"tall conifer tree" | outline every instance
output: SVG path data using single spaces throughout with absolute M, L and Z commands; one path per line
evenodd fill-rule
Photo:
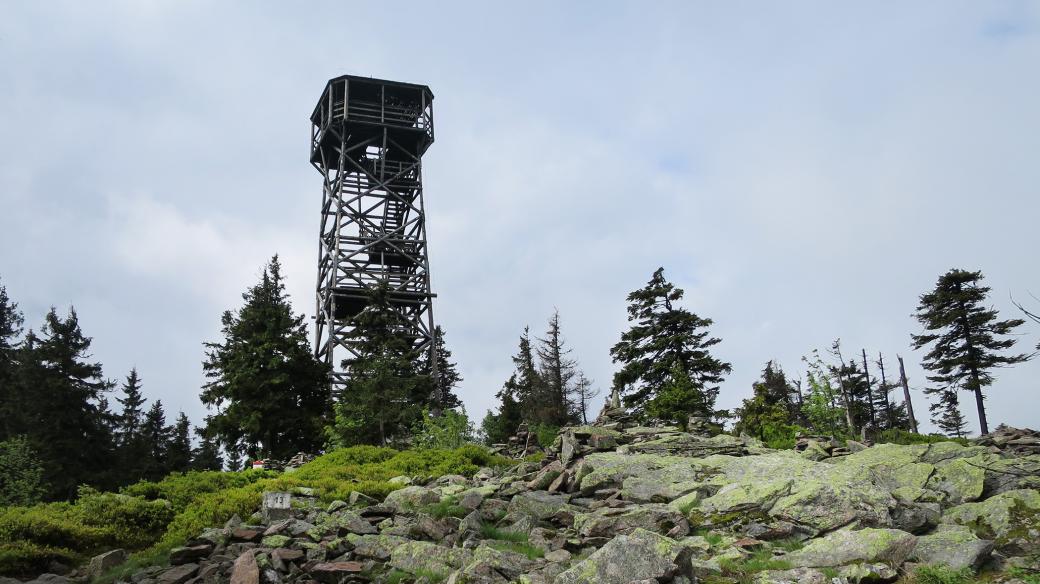
M 156 400 L 145 415 L 141 429 L 141 439 L 147 454 L 140 467 L 141 478 L 154 481 L 160 479 L 169 472 L 169 466 L 168 453 L 172 429 L 167 425 L 165 411 L 161 400 Z
M 571 349 L 566 346 L 561 330 L 558 309 L 549 319 L 546 337 L 538 339 L 539 344 L 536 350 L 539 362 L 539 376 L 541 380 L 542 394 L 538 400 L 542 407 L 541 422 L 554 426 L 562 426 L 576 420 L 569 395 L 573 392 L 572 380 L 577 373 L 577 362 L 569 356 Z
M 192 458 L 191 429 L 190 421 L 184 412 L 180 412 L 171 430 L 170 437 L 167 447 L 167 469 L 172 472 L 184 472 L 191 469 Z
M 434 336 L 438 369 L 434 396 L 438 403 L 430 403 L 442 410 L 455 409 L 462 406 L 462 402 L 454 392 L 454 388 L 462 381 L 462 377 L 452 359 L 452 353 L 447 347 L 444 340 L 444 331 L 440 325 L 435 327 Z M 424 374 L 432 376 L 433 372 L 429 357 L 429 351 L 423 351 L 419 357 L 419 371 Z
M 634 323 L 610 352 L 614 362 L 622 366 L 614 377 L 614 384 L 623 394 L 625 404 L 643 410 L 653 410 L 676 421 L 684 422 L 690 414 L 712 419 L 716 416 L 715 403 L 719 390 L 718 385 L 731 370 L 731 365 L 712 356 L 708 350 L 721 341 L 711 336 L 708 329 L 713 322 L 677 305 L 684 292 L 664 279 L 663 268 L 659 268 L 645 287 L 628 295 L 628 320 Z M 661 403 L 651 406 L 660 397 Z
M 208 431 L 226 444 L 244 443 L 247 454 L 255 458 L 266 456 L 285 459 L 299 451 L 316 452 L 323 444 L 323 428 L 331 405 L 326 367 L 312 355 L 303 315 L 295 315 L 286 293 L 277 254 L 264 269 L 259 283 L 243 294 L 244 306 L 236 311 L 226 311 L 222 317 L 224 341 L 217 343 L 206 343 L 207 352 L 204 370 L 210 381 L 205 384 L 200 397 L 204 404 L 216 412 L 207 419 Z
M 1009 336 L 1013 330 L 1025 322 L 1020 319 L 999 320 L 997 311 L 983 307 L 990 288 L 981 284 L 983 277 L 981 272 L 952 269 L 940 277 L 932 291 L 922 295 L 914 316 L 924 328 L 922 334 L 912 335 L 914 349 L 930 347 L 924 358 L 923 367 L 931 373 L 927 378 L 932 384 L 924 390 L 927 395 L 938 396 L 940 404 L 956 403 L 951 397 L 943 392 L 962 390 L 973 392 L 979 418 L 981 435 L 989 432 L 985 410 L 983 390 L 994 382 L 992 370 L 1024 362 L 1031 357 L 1026 354 L 1005 354 L 1018 340 Z M 940 411 L 954 411 L 948 406 L 942 405 Z
M 18 310 L 17 304 L 10 299 L 4 286 L 0 284 L 0 441 L 13 437 L 18 426 L 17 421 L 22 415 L 17 404 L 20 402 L 16 387 L 16 358 L 19 347 L 19 338 L 22 332 L 23 316 Z
M 349 374 L 348 382 L 335 407 L 335 424 L 330 430 L 332 439 L 341 445 L 362 444 L 388 444 L 392 439 L 402 437 L 422 415 L 422 409 L 430 405 L 434 387 L 432 378 L 420 370 L 418 353 L 411 338 L 404 333 L 408 323 L 390 304 L 388 287 L 382 286 L 372 291 L 367 307 L 351 320 L 354 327 L 350 334 L 357 343 L 358 356 L 344 360 L 343 367 Z
M 113 445 L 105 417 L 104 394 L 112 388 L 112 383 L 103 378 L 101 364 L 89 362 L 91 339 L 83 334 L 74 308 L 62 319 L 53 308 L 47 315 L 39 337 L 30 331 L 19 354 L 18 390 L 22 395 L 22 416 L 29 424 L 25 431 L 45 464 L 44 480 L 51 489 L 49 496 L 53 498 L 71 498 L 80 484 L 102 485 L 112 464 Z

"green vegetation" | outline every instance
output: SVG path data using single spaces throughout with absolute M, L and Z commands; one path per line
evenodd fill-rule
M 447 517 L 463 518 L 470 512 L 458 505 L 458 499 L 455 497 L 447 497 L 437 503 L 423 506 L 418 510 L 440 520 Z
M 513 464 L 511 460 L 492 455 L 480 446 L 468 445 L 454 450 L 417 450 L 401 451 L 371 446 L 362 446 L 336 450 L 301 467 L 292 473 L 278 475 L 269 471 L 216 472 L 212 471 L 176 473 L 158 482 L 140 482 L 125 488 L 120 494 L 98 492 L 88 488 L 81 489 L 76 501 L 7 508 L 0 511 L 0 574 L 19 575 L 42 571 L 51 560 L 74 564 L 106 549 L 117 547 L 142 551 L 134 556 L 155 564 L 172 548 L 197 535 L 205 528 L 223 524 L 233 515 L 247 517 L 260 506 L 263 491 L 288 491 L 299 486 L 312 487 L 323 502 L 346 499 L 352 490 L 380 498 L 401 486 L 387 482 L 391 477 L 406 475 L 426 479 L 447 474 L 473 475 L 480 467 Z M 458 513 L 450 501 L 437 509 L 436 513 Z
M 34 504 L 40 500 L 44 492 L 43 481 L 43 465 L 38 461 L 36 453 L 27 439 L 23 436 L 19 436 L 0 442 L 0 507 L 11 506 L 22 506 Z
M 486 542 L 488 546 L 501 551 L 508 551 L 522 554 L 532 559 L 539 558 L 544 556 L 544 550 L 530 544 L 528 534 L 497 528 L 489 524 L 482 524 L 480 531 L 480 538 L 493 541 Z
M 966 568 L 958 570 L 953 569 L 946 566 L 930 565 L 922 565 L 915 569 L 912 576 L 912 582 L 915 584 L 969 584 L 976 581 L 974 574 L 970 569 Z
M 921 296 L 915 315 L 923 328 L 922 334 L 912 335 L 914 349 L 929 347 L 922 364 L 927 371 L 930 384 L 924 392 L 939 399 L 930 406 L 933 422 L 948 434 L 963 437 L 966 423 L 959 411 L 958 389 L 974 393 L 979 417 L 981 435 L 989 432 L 983 400 L 983 390 L 994 382 L 992 370 L 1024 362 L 1032 357 L 1027 354 L 1004 354 L 1018 342 L 1012 331 L 1026 322 L 1021 319 L 998 320 L 997 310 L 985 306 L 990 288 L 982 285 L 983 273 L 952 269 L 939 278 L 933 290 Z
M 1040 584 L 1040 571 L 1034 569 L 1030 570 L 1025 568 L 1017 567 L 1013 567 L 1008 570 L 1007 575 L 1013 578 L 1021 580 L 1027 584 Z
M 964 438 L 950 437 L 938 434 L 917 434 L 896 428 L 881 431 L 876 441 L 877 443 L 889 443 L 903 445 L 924 444 L 953 441 L 965 446 L 969 445 L 968 439 Z
M 776 558 L 772 554 L 771 549 L 766 548 L 753 551 L 749 556 L 739 560 L 722 559 L 719 563 L 724 575 L 731 577 L 742 583 L 751 582 L 754 574 L 768 570 L 786 570 L 792 567 L 788 561 Z
M 475 441 L 475 433 L 473 426 L 465 412 L 465 408 L 460 408 L 461 411 L 446 410 L 438 417 L 432 416 L 428 408 L 422 411 L 421 420 L 412 428 L 412 442 L 415 447 L 426 448 L 453 449 Z
M 709 420 L 716 417 L 715 404 L 719 389 L 718 385 L 731 370 L 731 365 L 712 356 L 708 351 L 721 340 L 711 337 L 708 328 L 714 323 L 674 304 L 682 299 L 684 292 L 667 281 L 663 275 L 663 268 L 658 268 L 645 287 L 628 295 L 628 320 L 634 324 L 610 350 L 611 358 L 622 367 L 614 376 L 613 384 L 624 394 L 624 403 L 660 420 L 685 426 L 690 415 L 701 416 Z

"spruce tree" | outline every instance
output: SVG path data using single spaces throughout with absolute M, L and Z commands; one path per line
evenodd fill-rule
M 983 273 L 952 269 L 939 278 L 933 291 L 922 295 L 914 316 L 924 328 L 923 334 L 912 335 L 914 349 L 929 347 L 922 364 L 931 374 L 926 377 L 932 384 L 924 390 L 927 395 L 938 396 L 943 413 L 943 419 L 949 418 L 947 425 L 953 425 L 951 403 L 957 402 L 943 392 L 962 390 L 973 392 L 979 417 L 981 435 L 989 432 L 985 411 L 983 390 L 993 383 L 992 369 L 1013 365 L 1027 360 L 1032 356 L 1025 354 L 1004 354 L 1018 341 L 1008 335 L 1025 321 L 1019 319 L 998 320 L 998 311 L 983 306 L 990 288 L 982 285 Z
M 168 472 L 184 472 L 191 469 L 192 458 L 191 429 L 190 422 L 184 412 L 180 412 L 171 431 L 166 450 L 166 464 Z
M 557 309 L 549 319 L 546 337 L 538 339 L 539 343 L 536 352 L 539 362 L 539 377 L 541 381 L 541 395 L 538 401 L 543 407 L 539 422 L 558 427 L 573 422 L 575 417 L 572 411 L 570 396 L 573 390 L 572 381 L 577 372 L 577 362 L 568 355 L 572 352 L 566 345 L 561 332 L 559 313 Z
M 141 439 L 146 451 L 146 456 L 141 464 L 140 470 L 141 478 L 153 481 L 159 480 L 169 472 L 168 451 L 172 430 L 166 423 L 165 413 L 161 400 L 156 400 L 145 415 L 141 430 Z
M 481 424 L 481 429 L 488 444 L 503 444 L 516 432 L 523 420 L 521 407 L 515 396 L 517 385 L 516 373 L 504 385 L 502 389 L 495 396 L 501 401 L 497 413 L 488 411 Z
M 947 389 L 932 393 L 938 397 L 929 407 L 932 416 L 932 420 L 947 436 L 961 438 L 968 436 L 967 423 L 960 410 L 958 397 L 956 389 Z
M 129 445 L 140 434 L 143 412 L 143 406 L 146 401 L 141 392 L 141 381 L 135 366 L 128 375 L 121 389 L 125 397 L 115 399 L 122 407 L 122 412 L 119 417 L 117 436 L 118 444 L 122 447 Z
M 23 316 L 18 310 L 17 304 L 10 299 L 4 286 L 0 284 L 0 442 L 16 435 L 16 430 L 20 426 L 17 422 L 22 416 L 18 403 L 20 402 L 15 381 L 17 357 L 19 346 L 19 338 L 22 332 Z
M 721 340 L 710 336 L 708 328 L 713 322 L 677 305 L 684 292 L 664 279 L 663 268 L 659 268 L 645 287 L 628 295 L 628 320 L 634 323 L 610 351 L 613 361 L 622 367 L 614 376 L 614 385 L 622 392 L 625 404 L 643 411 L 651 411 L 677 420 L 689 415 L 696 415 L 711 419 L 716 416 L 715 403 L 719 390 L 718 385 L 731 370 L 731 365 L 712 356 L 708 350 Z M 653 405 L 659 397 L 663 403 Z
M 429 407 L 433 393 L 433 379 L 419 370 L 419 356 L 412 339 L 405 332 L 409 323 L 390 304 L 388 287 L 381 286 L 373 290 L 365 309 L 352 319 L 353 328 L 350 335 L 358 355 L 343 361 L 343 368 L 348 374 L 348 380 L 335 406 L 335 424 L 330 430 L 330 437 L 339 445 L 368 444 L 388 444 L 390 440 L 403 437 L 416 421 L 421 420 L 423 407 Z
M 456 364 L 451 360 L 452 353 L 447 347 L 444 340 L 444 331 L 438 324 L 434 331 L 434 339 L 438 368 L 434 396 L 436 403 L 431 403 L 431 405 L 443 410 L 455 409 L 461 407 L 462 403 L 453 390 L 463 379 L 457 368 Z M 419 360 L 419 371 L 424 374 L 432 376 L 433 370 L 430 361 L 429 351 L 422 351 Z
M 207 429 L 226 444 L 244 443 L 246 451 L 253 457 L 287 458 L 300 451 L 315 452 L 323 445 L 323 429 L 330 404 L 327 370 L 311 353 L 303 316 L 294 314 L 285 289 L 277 254 L 264 269 L 259 283 L 243 294 L 244 305 L 235 312 L 226 311 L 222 317 L 224 341 L 217 343 L 206 343 L 207 352 L 203 370 L 210 381 L 204 385 L 200 398 L 207 407 L 216 411 L 207 420 Z
M 101 485 L 111 467 L 114 448 L 104 417 L 103 396 L 114 385 L 103 378 L 101 364 L 89 362 L 91 339 L 83 334 L 75 310 L 71 309 L 65 318 L 60 318 L 53 307 L 47 315 L 39 337 L 30 331 L 19 355 L 19 378 L 17 390 L 21 392 L 23 416 L 31 423 L 26 433 L 45 465 L 44 481 L 50 488 L 49 497 L 54 498 L 72 498 L 80 484 Z
M 530 339 L 529 327 L 525 327 L 519 341 L 518 353 L 512 357 L 515 371 L 511 378 L 513 398 L 518 402 L 524 420 L 531 423 L 543 423 L 548 414 L 548 410 L 542 401 L 545 393 L 543 380 L 535 364 L 534 353 Z
M 207 434 L 202 428 L 197 428 L 195 432 L 199 439 L 199 446 L 192 451 L 191 469 L 201 471 L 217 471 L 222 470 L 224 462 L 220 450 L 218 442 Z
M 761 380 L 752 384 L 752 398 L 743 400 L 742 407 L 736 410 L 737 421 L 734 430 L 765 440 L 768 433 L 793 422 L 791 396 L 793 389 L 782 369 L 769 360 L 763 370 Z

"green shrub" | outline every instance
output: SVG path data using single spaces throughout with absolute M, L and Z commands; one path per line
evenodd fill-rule
M 917 434 L 900 429 L 892 428 L 881 432 L 875 442 L 882 443 L 890 443 L 902 445 L 924 444 L 928 444 L 940 442 L 956 442 L 964 446 L 969 446 L 969 441 L 965 438 L 953 438 L 938 434 Z
M 529 431 L 535 434 L 541 446 L 550 446 L 555 440 L 559 432 L 560 427 L 547 424 L 534 424 L 530 426 Z
M 775 424 L 768 423 L 761 428 L 763 440 L 767 448 L 778 449 L 793 449 L 795 445 L 797 436 L 800 432 L 804 432 L 804 429 L 797 425 Z
M 415 447 L 423 448 L 455 449 L 475 440 L 475 430 L 464 410 L 460 412 L 449 410 L 444 411 L 442 415 L 438 417 L 431 416 L 429 410 L 423 409 L 421 420 L 413 427 L 412 438 Z
M 0 508 L 0 574 L 20 575 L 43 572 L 52 560 L 73 564 L 114 546 L 137 552 L 129 565 L 144 565 L 161 561 L 169 550 L 198 535 L 205 528 L 223 525 L 232 515 L 247 517 L 260 507 L 263 491 L 289 491 L 298 486 L 313 487 L 323 501 L 345 500 L 353 490 L 381 499 L 400 486 L 386 481 L 398 475 L 418 476 L 424 479 L 449 474 L 473 475 L 480 467 L 509 465 L 514 462 L 474 444 L 451 450 L 424 449 L 404 451 L 368 446 L 340 449 L 320 457 L 293 472 L 278 474 L 270 471 L 208 472 L 175 473 L 157 482 L 143 481 L 123 489 L 122 493 L 101 493 L 89 488 L 81 489 L 77 501 L 21 507 Z M 434 514 L 457 515 L 461 512 L 450 502 L 431 510 Z M 116 576 L 106 575 L 109 582 Z
M 56 561 L 68 565 L 73 564 L 82 559 L 80 555 L 68 549 L 38 545 L 30 542 L 20 541 L 0 543 L 0 574 L 17 575 L 34 575 L 46 570 L 50 563 Z
M 946 566 L 936 565 L 923 565 L 914 570 L 913 577 L 914 584 L 969 584 L 974 581 L 974 574 L 970 569 L 966 568 L 958 570 L 953 569 Z
M 0 441 L 0 507 L 32 505 L 40 501 L 44 494 L 43 467 L 28 440 L 24 437 L 15 437 L 5 441 Z

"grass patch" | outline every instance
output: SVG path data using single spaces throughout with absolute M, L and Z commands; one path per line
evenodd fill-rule
M 915 584 L 969 584 L 975 581 L 974 573 L 968 568 L 957 570 L 945 566 L 935 565 L 923 565 L 914 570 L 912 580 Z
M 497 550 L 522 554 L 532 560 L 544 557 L 544 550 L 540 548 L 525 542 L 520 542 L 496 540 L 484 542 L 490 547 Z
M 448 517 L 464 518 L 469 512 L 464 508 L 459 505 L 456 497 L 447 497 L 440 502 L 423 506 L 419 508 L 420 511 L 438 519 L 442 519 Z
M 1040 571 L 1027 569 L 1019 567 L 1012 567 L 1006 572 L 1010 577 L 1022 580 L 1028 584 L 1040 584 Z
M 805 545 L 805 541 L 792 537 L 778 540 L 771 542 L 771 546 L 776 549 L 780 549 L 786 552 L 793 552 L 802 549 Z
M 724 575 L 729 576 L 742 583 L 752 582 L 755 573 L 770 570 L 784 570 L 792 568 L 790 562 L 774 557 L 770 549 L 761 549 L 753 552 L 747 557 L 741 560 L 722 559 L 719 563 Z
M 824 568 L 819 568 L 820 572 L 824 574 L 829 580 L 833 581 L 834 578 L 838 578 L 840 575 L 839 569 L 832 567 L 822 567 Z
M 512 542 L 515 543 L 528 543 L 529 539 L 528 534 L 501 529 L 486 523 L 482 523 L 480 530 L 480 535 L 482 539 L 487 539 Z

